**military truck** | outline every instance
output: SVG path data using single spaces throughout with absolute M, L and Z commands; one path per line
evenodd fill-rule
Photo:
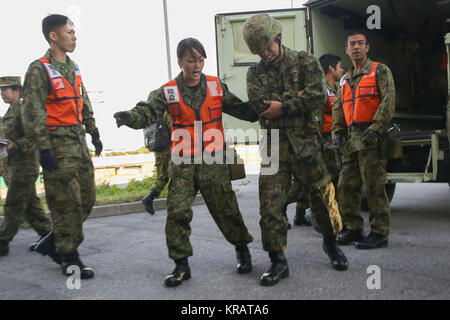
M 311 0 L 306 3 L 304 8 L 250 12 L 223 13 L 215 16 L 218 76 L 242 99 L 247 99 L 245 79 L 248 67 L 258 62 L 260 57 L 251 54 L 245 44 L 242 33 L 243 23 L 254 14 L 264 12 L 279 20 L 283 26 L 283 43 L 293 49 L 306 51 L 318 57 L 325 53 L 333 53 L 341 56 L 345 71 L 350 68 L 351 62 L 345 51 L 345 45 L 348 32 L 354 29 L 363 29 L 367 31 L 370 44 L 369 58 L 384 63 L 392 70 L 396 87 L 396 113 L 393 122 L 400 126 L 403 151 L 401 158 L 388 161 L 388 183 L 385 188 L 391 201 L 397 182 L 441 182 L 450 183 L 450 154 L 449 150 L 450 132 L 450 72 L 448 59 L 450 42 L 449 24 L 450 20 L 450 0 Z M 257 128 L 258 124 L 249 124 L 226 116 L 224 122 L 225 128 Z M 368 30 L 368 21 L 373 27 L 376 17 L 380 18 L 379 29 Z

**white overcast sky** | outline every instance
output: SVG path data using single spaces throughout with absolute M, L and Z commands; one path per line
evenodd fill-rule
M 46 52 L 48 46 L 41 32 L 41 21 L 47 14 L 56 13 L 71 16 L 75 23 L 78 40 L 75 52 L 70 55 L 80 66 L 84 82 L 93 103 L 94 113 L 104 145 L 104 149 L 136 149 L 144 145 L 142 131 L 125 128 L 117 129 L 113 116 L 114 112 L 131 109 L 139 100 L 146 100 L 149 92 L 163 85 L 168 79 L 164 25 L 163 0 L 139 0 L 117 1 L 95 0 L 16 0 L 14 1 L 2 1 L 0 16 L 1 44 L 0 75 L 19 75 L 23 78 L 30 63 L 39 58 Z M 175 77 L 179 72 L 176 56 L 176 47 L 179 41 L 187 37 L 193 37 L 199 39 L 205 47 L 208 56 L 204 72 L 213 75 L 217 75 L 214 15 L 221 13 L 301 7 L 305 0 L 190 0 L 167 0 L 171 53 L 172 73 Z M 5 113 L 8 106 L 0 100 L 0 116 Z

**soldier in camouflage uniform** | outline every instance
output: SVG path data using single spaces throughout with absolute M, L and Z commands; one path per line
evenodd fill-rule
M 189 239 L 191 232 L 190 223 L 193 217 L 192 205 L 198 191 L 200 191 L 213 218 L 226 240 L 235 246 L 238 262 L 237 273 L 249 273 L 252 269 L 251 257 L 247 244 L 253 241 L 253 237 L 249 233 L 242 217 L 235 194 L 232 189 L 230 173 L 227 164 L 214 163 L 209 165 L 202 159 L 201 163 L 185 163 L 177 164 L 172 160 L 178 156 L 174 147 L 178 141 L 174 136 L 179 127 L 175 126 L 174 119 L 175 115 L 177 121 L 188 118 L 187 111 L 192 109 L 201 121 L 201 129 L 209 123 L 217 123 L 218 127 L 222 127 L 221 118 L 223 112 L 244 120 L 255 121 L 259 118 L 248 104 L 243 102 L 227 89 L 227 85 L 219 83 L 219 79 L 202 74 L 206 53 L 202 44 L 197 39 L 190 38 L 182 40 L 178 45 L 177 55 L 180 68 L 182 72 L 172 81 L 151 93 L 147 102 L 141 102 L 132 110 L 114 114 L 118 127 L 124 125 L 136 129 L 146 128 L 151 125 L 166 112 L 171 112 L 172 126 L 172 154 L 169 166 L 169 182 L 167 203 L 166 240 L 170 258 L 175 261 L 176 267 L 165 279 L 165 285 L 171 287 L 180 285 L 184 280 L 190 279 L 190 270 L 187 259 L 194 254 Z M 221 105 L 216 104 L 207 105 L 203 102 L 211 100 L 211 96 L 218 96 L 223 98 Z M 214 114 L 215 121 L 204 121 L 205 114 Z M 204 139 L 200 144 L 202 153 L 208 153 Z M 195 158 L 196 151 L 190 153 L 189 157 Z M 193 127 L 190 123 L 186 127 Z
M 21 107 L 20 94 L 22 86 L 20 77 L 0 77 L 0 86 L 4 102 L 10 104 L 10 106 L 4 116 L 2 126 L 5 138 L 9 142 L 8 147 L 8 156 L 5 168 L 7 179 L 8 191 L 4 207 L 4 219 L 3 223 L 0 227 L 0 256 L 6 256 L 9 252 L 9 244 L 17 233 L 24 220 L 28 221 L 33 229 L 42 237 L 49 233 L 51 229 L 51 225 L 50 220 L 46 217 L 40 201 L 36 194 L 35 182 L 39 174 L 39 167 L 36 148 L 24 138 L 21 116 Z
M 339 153 L 332 145 L 331 131 L 332 127 L 332 106 L 336 95 L 339 90 L 339 81 L 342 77 L 344 73 L 342 66 L 341 58 L 335 55 L 329 53 L 321 56 L 319 60 L 322 68 L 325 72 L 326 87 L 328 99 L 325 105 L 323 119 L 322 130 L 323 156 L 328 172 L 331 176 L 334 187 L 336 191 L 335 198 L 338 202 L 338 187 L 339 173 L 341 165 L 341 161 Z M 296 207 L 296 214 L 294 220 L 294 225 L 312 225 L 318 232 L 318 227 L 311 208 L 309 196 L 306 190 L 298 183 L 294 179 L 288 194 L 288 203 L 297 202 Z
M 1 158 L 3 159 L 0 159 L 0 177 L 3 177 L 4 180 L 7 185 L 6 178 L 7 180 L 5 173 L 5 162 L 6 162 L 5 158 Z M 4 139 L 5 136 L 3 130 L 1 129 L 2 127 L 3 119 L 0 115 L 0 139 Z M 1 196 L 0 194 L 0 198 L 1 200 Z
M 292 176 L 308 189 L 313 207 L 323 237 L 323 249 L 327 253 L 334 268 L 338 270 L 346 270 L 348 266 L 347 259 L 336 243 L 335 237 L 342 227 L 337 205 L 334 199 L 334 189 L 321 153 L 320 119 L 325 101 L 325 86 L 323 72 L 316 58 L 304 52 L 297 52 L 281 45 L 282 28 L 280 22 L 266 14 L 257 14 L 248 19 L 244 25 L 243 32 L 244 38 L 251 52 L 260 55 L 261 60 L 256 66 L 249 69 L 247 76 L 247 92 L 253 108 L 259 114 L 261 128 L 269 130 L 268 137 L 271 137 L 270 130 L 279 130 L 279 171 L 272 175 L 260 174 L 259 191 L 262 237 L 263 249 L 268 252 L 272 263 L 270 270 L 261 277 L 261 285 L 273 285 L 289 275 L 287 260 L 284 254 L 286 248 L 288 223 L 282 212 L 290 185 Z M 268 143 L 278 143 L 267 138 Z M 267 146 L 268 151 L 272 148 Z
M 148 195 L 143 199 L 143 203 L 145 207 L 147 212 L 153 215 L 155 212 L 153 206 L 153 202 L 155 198 L 159 196 L 164 189 L 169 180 L 168 171 L 169 164 L 170 158 L 170 149 L 169 146 L 166 150 L 154 153 L 155 155 L 155 164 L 157 173 L 156 180 L 153 185 Z M 170 114 L 166 112 L 163 116 L 163 128 L 164 134 L 168 137 L 170 137 L 171 127 L 171 121 Z M 148 102 L 151 98 L 150 96 Z
M 96 199 L 96 191 L 93 165 L 86 142 L 86 131 L 91 135 L 97 157 L 101 154 L 102 145 L 89 98 L 83 84 L 78 66 L 67 56 L 67 52 L 73 52 L 76 45 L 75 29 L 72 22 L 65 15 L 50 15 L 43 20 L 42 27 L 45 38 L 50 44 L 50 48 L 43 58 L 31 63 L 26 74 L 23 94 L 24 104 L 22 113 L 25 136 L 35 143 L 39 151 L 41 165 L 43 170 L 46 198 L 50 211 L 53 224 L 53 232 L 38 243 L 34 249 L 45 255 L 55 246 L 62 259 L 62 274 L 69 276 L 68 267 L 74 264 L 80 268 L 82 280 L 94 277 L 93 270 L 85 266 L 80 259 L 77 248 L 83 241 L 83 224 L 89 215 Z
M 342 150 L 342 168 L 338 185 L 339 195 L 339 206 L 348 230 L 339 235 L 338 240 L 342 245 L 356 242 L 356 247 L 360 249 L 369 249 L 387 246 L 390 227 L 390 206 L 385 188 L 386 180 L 387 150 L 383 150 L 383 135 L 389 127 L 395 112 L 395 84 L 390 70 L 385 64 L 372 62 L 367 56 L 370 46 L 366 35 L 361 31 L 354 31 L 347 37 L 346 51 L 352 61 L 353 66 L 341 80 L 341 90 L 337 94 L 333 108 L 333 125 L 332 129 L 333 143 Z M 370 213 L 369 217 L 371 232 L 366 239 L 363 234 L 363 219 L 360 214 L 361 198 L 361 188 L 363 184 L 366 191 Z

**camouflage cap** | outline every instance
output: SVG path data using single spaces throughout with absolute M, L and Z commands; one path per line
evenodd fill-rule
M 244 39 L 251 52 L 254 54 L 258 54 L 267 49 L 272 43 L 282 32 L 282 28 L 281 23 L 267 14 L 258 14 L 249 18 L 245 23 L 243 29 L 243 33 Z
M 21 79 L 21 77 L 19 76 L 7 76 L 3 77 L 0 77 L 0 88 L 15 86 L 22 86 Z

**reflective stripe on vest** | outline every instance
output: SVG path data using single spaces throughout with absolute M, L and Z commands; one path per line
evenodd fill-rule
M 331 133 L 332 129 L 332 109 L 334 102 L 335 98 L 335 94 L 330 90 L 327 87 L 327 101 L 325 105 L 324 112 L 324 120 L 323 124 L 322 133 L 329 134 Z
M 346 122 L 348 127 L 355 124 L 367 123 L 371 123 L 375 114 L 378 109 L 381 99 L 377 84 L 376 74 L 379 63 L 373 62 L 369 73 L 362 76 L 355 88 L 350 87 L 348 80 L 341 81 L 341 98 Z
M 225 144 L 223 127 L 222 122 L 222 112 L 223 90 L 222 85 L 218 77 L 206 76 L 207 89 L 205 99 L 200 109 L 196 110 L 184 102 L 183 97 L 175 79 L 163 86 L 164 93 L 172 120 L 172 138 L 171 151 L 181 155 L 197 155 L 204 150 L 211 152 L 222 150 Z M 182 139 L 187 132 L 190 139 Z M 201 137 L 199 135 L 201 127 Z
M 43 65 L 48 77 L 51 88 L 50 92 L 47 97 L 46 103 L 47 119 L 46 123 L 49 130 L 54 130 L 59 127 L 67 127 L 74 126 L 82 122 L 82 116 L 83 100 L 81 95 L 82 79 L 78 67 L 76 67 L 75 75 L 75 79 L 73 84 L 61 75 L 62 74 L 53 68 L 49 59 L 44 57 L 39 60 Z

